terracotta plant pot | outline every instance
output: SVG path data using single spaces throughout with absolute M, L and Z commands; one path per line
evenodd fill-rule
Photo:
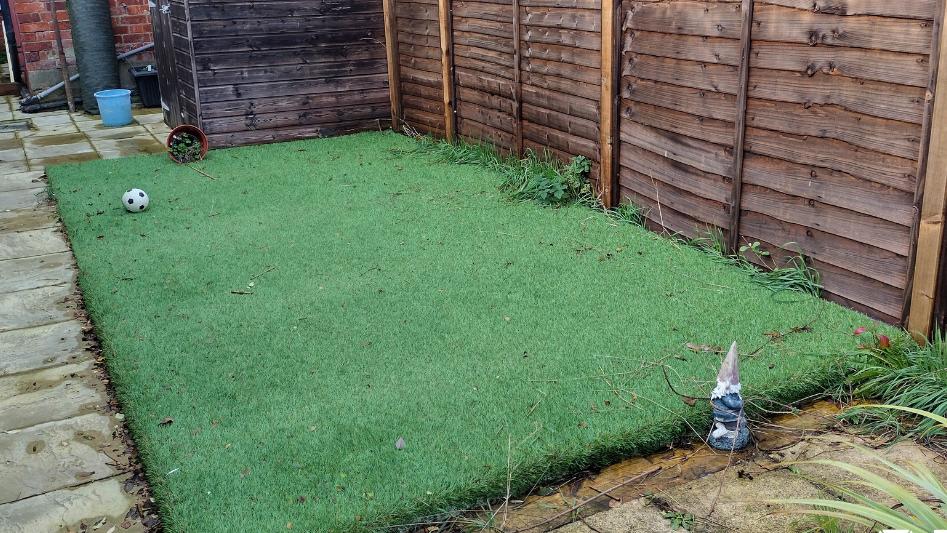
M 170 133 L 167 139 L 166 146 L 167 146 L 169 155 L 175 162 L 182 163 L 171 151 L 172 143 L 177 136 L 185 133 L 189 134 L 197 139 L 201 146 L 201 154 L 195 161 L 200 161 L 206 156 L 208 149 L 208 139 L 202 130 L 196 126 L 186 124 L 174 128 Z

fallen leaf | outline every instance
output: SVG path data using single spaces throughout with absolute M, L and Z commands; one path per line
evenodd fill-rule
M 93 524 L 93 530 L 96 530 L 103 526 L 107 521 L 107 517 L 103 517 L 103 518 Z
M 341 492 L 345 490 L 345 486 L 341 485 L 339 485 L 335 487 L 338 492 Z
M 250 467 L 247 467 L 245 470 L 240 473 L 240 477 L 243 478 L 250 472 Z
M 614 508 L 619 506 L 623 503 L 620 497 L 619 499 L 614 499 L 610 500 L 608 504 L 610 508 Z
M 403 450 L 405 446 L 405 441 L 401 438 L 399 438 L 396 443 L 396 448 L 399 450 Z
M 91 477 L 96 472 L 92 471 L 87 471 L 89 472 L 79 472 L 74 475 L 78 479 L 83 479 Z
M 121 413 L 117 413 L 114 415 L 117 420 L 124 420 L 125 416 L 125 415 Z
M 288 530 L 292 528 L 292 522 L 288 522 L 286 526 Z
M 304 503 L 306 500 L 305 496 L 301 496 L 297 499 L 297 503 Z
M 684 397 L 683 400 L 686 404 L 692 407 L 695 406 L 697 399 L 692 397 Z
M 508 322 L 510 321 L 510 317 L 504 317 L 504 320 Z
M 196 429 L 192 431 L 191 434 L 194 435 L 198 434 L 200 430 L 198 429 Z
M 701 352 L 714 351 L 712 348 L 706 345 L 698 345 L 691 343 L 686 343 L 685 346 L 691 350 L 695 352 Z
M 175 421 L 171 418 L 166 417 L 161 422 L 160 421 L 158 425 L 169 425 L 173 423 Z

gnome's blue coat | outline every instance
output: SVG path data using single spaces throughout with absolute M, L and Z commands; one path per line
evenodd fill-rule
M 746 418 L 742 411 L 745 402 L 737 391 L 711 400 L 713 406 L 714 422 L 707 442 L 716 449 L 725 450 L 741 449 L 749 443 L 749 432 Z M 723 424 L 732 427 L 736 422 L 735 436 L 729 431 L 718 437 L 714 437 L 715 432 L 720 433 L 719 429 L 724 429 Z

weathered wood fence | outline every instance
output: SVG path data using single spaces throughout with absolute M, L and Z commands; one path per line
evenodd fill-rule
M 605 204 L 633 201 L 648 209 L 650 227 L 694 236 L 696 230 L 721 229 L 731 249 L 756 240 L 773 255 L 760 262 L 784 266 L 787 256 L 800 254 L 821 273 L 825 297 L 896 324 L 911 315 L 910 327 L 928 333 L 940 258 L 947 150 L 929 150 L 947 124 L 947 99 L 934 99 L 944 0 L 717 0 L 479 0 L 384 0 L 388 25 L 391 89 L 395 127 L 403 123 L 422 132 L 491 140 L 504 149 L 546 151 L 564 159 L 580 154 L 596 162 L 593 174 Z M 945 109 L 932 121 L 935 102 Z M 936 158 L 936 170 L 926 171 Z
M 213 147 L 246 145 L 341 134 L 388 127 L 391 119 L 384 34 L 384 18 L 381 0 L 277 0 L 255 1 L 203 0 L 158 0 L 152 9 L 159 69 L 164 73 L 162 87 L 166 120 L 171 125 L 186 123 L 197 125 L 205 131 Z

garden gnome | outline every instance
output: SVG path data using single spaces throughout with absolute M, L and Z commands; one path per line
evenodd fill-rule
M 749 432 L 746 418 L 743 412 L 744 401 L 740 394 L 741 386 L 739 380 L 737 343 L 733 342 L 718 374 L 716 387 L 711 394 L 711 403 L 713 407 L 713 425 L 708 440 L 709 444 L 714 448 L 726 451 L 745 448 L 749 441 Z

